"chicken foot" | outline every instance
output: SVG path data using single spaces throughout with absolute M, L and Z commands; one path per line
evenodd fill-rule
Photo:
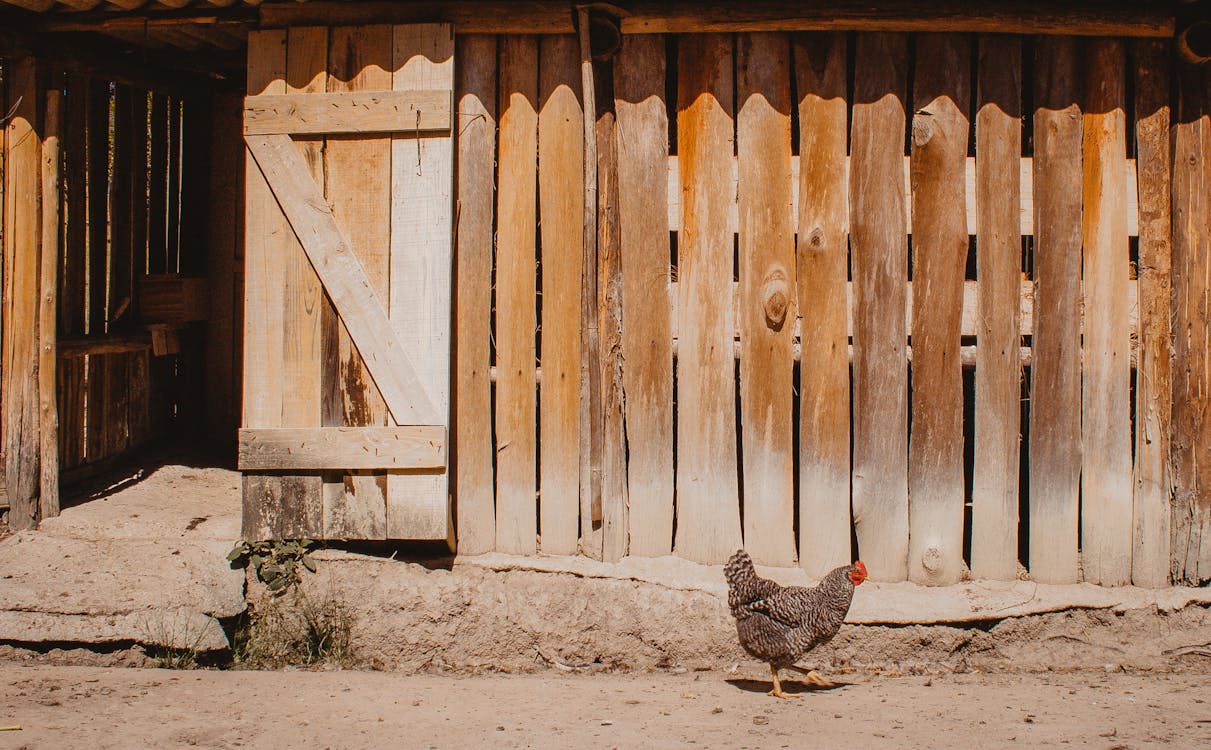
M 810 670 L 793 664 L 786 667 L 802 674 L 808 682 L 819 687 L 826 688 L 835 687 L 835 684 L 814 670 Z
M 773 684 L 773 688 L 768 694 L 772 696 L 785 699 L 788 698 L 797 698 L 801 696 L 794 694 L 789 694 L 782 691 L 778 668 L 771 664 L 770 668 Z

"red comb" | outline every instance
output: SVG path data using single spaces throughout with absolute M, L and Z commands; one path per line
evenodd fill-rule
M 859 561 L 855 561 L 854 565 L 859 573 L 864 577 L 868 575 L 866 567 L 862 561 L 858 560 Z

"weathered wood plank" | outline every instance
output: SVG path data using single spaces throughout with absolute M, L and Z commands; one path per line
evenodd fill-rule
M 665 97 L 665 38 L 656 36 L 625 36 L 614 66 L 615 106 L 617 115 L 618 189 L 623 291 L 622 295 L 624 383 L 626 398 L 626 430 L 629 449 L 628 478 L 630 555 L 659 556 L 671 553 L 673 538 L 674 491 L 673 482 L 673 367 L 670 307 L 664 303 L 669 289 L 669 239 L 665 223 L 667 195 L 664 168 L 668 151 L 668 126 Z
M 441 425 L 374 427 L 314 427 L 241 429 L 239 435 L 239 465 L 242 470 L 304 470 L 313 471 L 323 469 L 444 469 L 446 465 L 446 429 Z
M 896 34 L 874 34 L 857 37 L 849 190 L 851 244 L 855 307 L 853 377 L 853 509 L 859 552 L 875 580 L 903 580 L 907 575 L 908 532 L 907 377 L 905 300 L 906 296 L 907 243 L 903 187 L 903 136 L 905 128 L 907 37 Z
M 449 131 L 452 125 L 450 89 L 427 89 L 423 90 L 372 91 L 325 94 L 321 93 L 252 96 L 245 98 L 244 134 L 249 135 L 288 134 L 299 135 L 372 134 L 398 132 L 428 133 L 434 131 Z
M 1206 358 L 1211 317 L 1205 301 L 1211 293 L 1208 268 L 1211 263 L 1211 74 L 1204 67 L 1178 66 L 1178 113 L 1173 127 L 1172 228 L 1172 269 L 1174 345 L 1173 438 L 1175 497 L 1172 520 L 1172 581 L 1198 586 L 1211 578 L 1211 476 L 1205 467 L 1211 466 L 1211 419 L 1206 419 L 1211 398 L 1211 368 Z
M 1075 583 L 1078 573 L 1077 527 L 1081 457 L 1081 361 L 1075 354 L 1080 350 L 1081 196 L 1082 122 L 1077 96 L 1078 81 L 1076 40 L 1058 37 L 1037 40 L 1035 64 L 1034 159 L 1033 181 L 1035 218 L 1034 267 L 1035 292 L 1033 322 L 1030 421 L 1029 571 L 1033 580 L 1050 583 Z
M 916 67 L 914 75 L 911 172 L 913 241 L 912 430 L 909 451 L 909 579 L 929 586 L 958 583 L 964 571 L 963 542 L 965 487 L 963 468 L 963 386 L 959 355 L 961 310 L 969 240 L 965 220 L 964 164 L 968 148 L 971 49 L 968 37 L 948 34 L 922 34 L 916 38 Z
M 245 172 L 245 259 L 243 403 L 242 426 L 257 428 L 281 426 L 283 397 L 280 376 L 283 366 L 283 348 L 284 268 L 279 259 L 284 244 L 294 242 L 287 222 L 253 157 L 247 154 Z M 164 169 L 166 134 L 166 106 L 162 95 L 156 95 L 152 101 L 151 168 L 149 215 L 149 271 L 166 267 L 164 226 L 166 186 Z M 243 537 L 254 540 L 272 538 L 279 535 L 282 485 L 278 476 L 245 474 L 243 478 Z M 287 34 L 283 31 L 254 31 L 249 34 L 247 93 L 285 93 Z
M 282 405 L 281 426 L 286 427 L 317 427 L 321 425 L 321 366 L 322 349 L 321 322 L 324 305 L 323 288 L 304 250 L 295 237 L 283 243 L 281 259 L 283 288 L 282 336 Z M 328 29 L 312 27 L 287 30 L 286 96 L 310 96 L 325 90 L 327 82 Z M 315 538 L 323 533 L 323 482 L 319 475 L 311 473 L 283 478 L 281 534 L 284 538 Z M 323 139 L 298 139 L 297 144 L 313 183 L 322 184 L 324 177 Z M 299 467 L 309 469 L 325 467 Z
M 1171 252 L 1170 149 L 1170 47 L 1165 41 L 1138 41 L 1133 44 L 1135 107 L 1134 135 L 1137 153 L 1140 216 L 1139 265 L 1139 365 L 1136 382 L 1135 460 L 1132 533 L 1132 584 L 1156 589 L 1169 583 L 1172 479 L 1170 473 L 1172 399 Z
M 561 555 L 576 554 L 579 537 L 580 342 L 581 285 L 584 199 L 583 184 L 583 110 L 580 101 L 579 47 L 575 36 L 544 36 L 539 45 L 538 190 L 541 238 L 542 295 L 541 364 L 547 376 L 541 387 L 539 431 L 542 437 L 539 502 L 542 552 Z
M 791 336 L 797 313 L 795 288 L 795 250 L 792 214 L 790 162 L 790 39 L 781 33 L 740 34 L 737 39 L 737 147 L 739 164 L 740 358 L 741 443 L 743 447 L 744 502 L 743 529 L 745 547 L 758 563 L 790 567 L 795 561 L 792 408 L 793 372 Z
M 9 97 L 6 112 L 12 112 L 5 126 L 4 150 L 3 279 L 2 404 L 2 452 L 5 460 L 4 477 L 9 508 L 8 525 L 14 530 L 32 529 L 41 520 L 40 495 L 42 479 L 39 464 L 41 450 L 38 313 L 42 270 L 39 261 L 43 229 L 41 210 L 41 142 L 44 132 L 39 110 L 41 69 L 34 57 L 19 57 L 7 65 L 5 71 Z
M 619 210 L 618 156 L 615 113 L 606 104 L 596 119 L 598 197 L 597 246 L 599 318 L 600 334 L 602 452 L 601 463 L 602 517 L 602 560 L 609 562 L 617 561 L 627 554 L 629 526 L 629 499 L 627 493 L 626 446 L 622 348 L 622 276 Z M 600 68 L 597 74 L 607 82 L 612 71 Z M 609 90 L 604 83 L 601 90 Z
M 497 94 L 497 39 L 490 36 L 465 36 L 458 40 L 455 60 L 458 152 L 455 277 L 455 428 L 453 441 L 458 552 L 476 555 L 493 550 L 495 543 L 495 525 L 490 362 L 494 203 Z
M 737 468 L 735 366 L 730 348 L 735 316 L 729 298 L 733 266 L 733 239 L 726 222 L 734 121 L 733 40 L 728 35 L 693 35 L 679 39 L 678 68 L 678 142 L 683 214 L 678 242 L 678 270 L 682 344 L 678 361 L 677 429 L 678 433 L 676 551 L 680 556 L 710 565 L 724 561 L 741 543 Z
M 975 441 L 973 474 L 971 568 L 973 579 L 1015 580 L 1018 573 L 1019 458 L 1021 431 L 1020 297 L 1022 290 L 1021 247 L 1016 213 L 1020 192 L 1022 51 L 1019 37 L 982 35 L 979 40 L 979 100 L 976 125 L 977 180 L 976 199 L 980 230 L 977 240 L 977 273 L 980 295 L 976 326 Z
M 535 361 L 536 165 L 538 121 L 537 39 L 532 36 L 509 36 L 500 40 L 499 136 L 497 210 L 496 342 L 498 371 L 496 409 L 497 489 L 496 547 L 498 551 L 532 555 L 536 550 L 536 386 Z
M 335 349 L 339 352 L 337 377 L 339 389 L 326 395 L 339 401 L 327 406 L 341 416 L 336 423 L 351 426 L 380 426 L 388 423 L 388 407 L 397 401 L 387 378 L 381 379 L 375 371 L 377 356 L 360 344 L 364 339 L 371 346 L 397 338 L 387 319 L 390 287 L 391 183 L 391 140 L 387 137 L 328 138 L 325 147 L 325 198 L 355 251 L 341 254 L 364 268 L 365 284 L 355 293 L 358 299 L 379 301 L 371 312 L 375 323 L 355 334 L 358 325 L 337 301 L 334 291 L 321 272 L 321 280 L 339 315 Z M 393 54 L 392 27 L 385 25 L 359 27 L 343 26 L 330 28 L 328 92 L 387 91 L 392 89 Z M 341 538 L 386 538 L 386 479 L 385 474 L 346 474 L 341 481 L 326 484 L 324 510 L 325 535 Z M 431 409 L 425 409 L 426 417 L 413 417 L 391 409 L 397 423 L 434 424 Z M 410 366 L 408 396 L 429 400 Z M 402 371 L 394 364 L 382 373 L 390 379 Z
M 449 424 L 451 293 L 453 265 L 453 196 L 454 142 L 449 128 L 445 132 L 396 134 L 392 141 L 390 292 L 390 321 L 415 364 L 420 382 L 434 404 L 436 424 Z M 389 538 L 414 539 L 449 539 L 453 548 L 448 472 L 443 471 L 422 475 L 387 477 L 387 531 Z M 393 88 L 397 91 L 424 89 L 441 90 L 447 107 L 452 104 L 454 83 L 454 38 L 449 24 L 421 24 L 393 28 Z
M 799 564 L 815 578 L 851 561 L 850 460 L 850 373 L 848 351 L 848 242 L 849 216 L 847 184 L 847 37 L 842 33 L 796 35 L 794 50 L 799 112 L 801 164 L 806 166 L 799 172 L 797 209 L 800 237 L 797 244 L 796 273 L 798 298 L 807 310 L 802 319 L 800 383 L 799 482 Z
M 39 516 L 40 520 L 59 515 L 59 445 L 57 391 L 57 313 L 58 273 L 61 260 L 62 236 L 61 191 L 63 99 L 61 89 L 52 88 L 46 92 L 41 153 L 41 238 L 39 269 L 37 346 L 39 430 Z
M 1124 585 L 1130 582 L 1131 555 L 1132 487 L 1130 400 L 1131 375 L 1128 356 L 1131 336 L 1125 305 L 1130 262 L 1125 221 L 1123 160 L 1126 140 L 1126 73 L 1123 41 L 1099 38 L 1087 40 L 1082 67 L 1086 72 L 1083 126 L 1083 259 L 1084 299 L 1082 422 L 1083 438 L 1081 516 L 1082 566 L 1085 580 L 1102 585 Z

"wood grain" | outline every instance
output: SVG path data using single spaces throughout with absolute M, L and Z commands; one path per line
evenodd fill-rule
M 625 362 L 623 374 L 626 397 L 626 431 L 629 448 L 628 477 L 630 555 L 659 557 L 671 553 L 673 537 L 674 490 L 673 443 L 673 373 L 671 313 L 667 304 L 669 277 L 669 238 L 666 225 L 667 199 L 665 172 L 668 150 L 668 120 L 665 97 L 665 38 L 654 36 L 626 36 L 614 64 L 615 105 L 617 124 L 619 186 L 618 195 L 622 265 L 622 351 Z
M 400 427 L 327 427 L 247 428 L 240 430 L 238 459 L 241 470 L 301 470 L 314 471 L 322 469 L 444 469 L 446 465 L 446 429 L 439 425 Z
M 873 579 L 904 580 L 907 575 L 908 536 L 906 298 L 907 241 L 903 187 L 903 136 L 905 128 L 907 37 L 896 34 L 859 35 L 855 60 L 855 88 L 851 130 L 851 168 L 849 184 L 851 244 L 855 307 L 853 377 L 853 511 L 859 551 Z
M 328 138 L 325 148 L 326 194 L 334 216 L 355 249 L 352 257 L 363 266 L 368 283 L 382 306 L 374 308 L 385 317 L 389 302 L 389 256 L 391 205 L 391 141 L 388 137 L 362 137 Z M 392 32 L 390 25 L 332 27 L 329 33 L 327 93 L 391 90 Z M 340 482 L 326 482 L 324 506 L 325 535 L 332 538 L 384 538 L 386 534 L 386 478 L 384 473 L 348 473 Z M 381 426 L 387 423 L 388 410 L 376 379 L 370 374 L 368 358 L 354 343 L 349 316 L 338 310 L 343 327 L 336 337 L 341 424 L 348 426 Z M 390 328 L 385 318 L 365 332 L 368 337 L 381 339 Z M 412 420 L 396 413 L 396 422 L 426 424 L 430 420 Z M 423 396 L 424 391 L 413 386 L 408 395 Z M 330 299 L 334 296 L 325 282 Z
M 277 257 L 285 243 L 294 241 L 288 224 L 252 155 L 246 155 L 245 186 L 245 258 L 243 404 L 243 427 L 281 427 L 282 403 L 281 381 L 277 376 L 283 368 L 283 343 L 281 335 L 284 305 L 284 269 Z M 280 531 L 281 480 L 276 476 L 249 474 L 243 475 L 243 537 L 255 541 L 275 537 Z M 247 83 L 248 94 L 285 93 L 287 35 L 285 31 L 250 32 Z M 157 128 L 157 113 L 165 111 L 162 97 L 153 98 L 151 147 L 152 159 L 151 197 L 149 207 L 149 269 L 164 269 L 163 183 L 159 180 L 155 156 L 167 133 Z
M 584 197 L 583 187 L 583 113 L 580 101 L 579 46 L 572 35 L 544 36 L 539 45 L 538 190 L 541 238 L 541 263 L 543 280 L 541 342 L 543 371 L 548 375 L 541 385 L 540 428 L 542 447 L 540 474 L 540 521 L 543 552 L 562 555 L 576 554 L 580 534 L 579 513 L 579 435 L 581 430 L 579 408 L 581 343 L 580 338 L 581 288 Z
M 257 135 L 289 133 L 295 135 L 350 134 L 372 134 L 396 132 L 424 133 L 434 131 L 449 131 L 452 123 L 450 94 L 448 89 L 417 89 L 409 90 L 356 92 L 281 96 L 265 95 L 249 97 L 245 100 L 244 134 Z M 314 27 L 292 31 L 315 32 Z
M 678 270 L 682 344 L 677 364 L 677 555 L 706 564 L 722 563 L 741 543 L 737 469 L 735 368 L 731 348 L 734 314 L 728 295 L 731 287 L 733 264 L 732 235 L 726 223 L 734 126 L 733 41 L 728 35 L 694 35 L 680 38 L 678 56 L 678 145 L 683 214 L 678 242 Z
M 503 37 L 500 42 L 500 112 L 497 209 L 496 345 L 498 374 L 496 408 L 497 492 L 496 547 L 498 551 L 532 555 L 536 550 L 536 434 L 535 361 L 536 165 L 538 121 L 537 38 L 530 36 Z
M 798 239 L 796 259 L 797 292 L 801 307 L 801 335 L 799 465 L 799 562 L 811 577 L 821 577 L 837 566 L 851 563 L 850 456 L 850 386 L 847 279 L 849 270 L 848 243 L 849 217 L 847 171 L 847 36 L 842 33 L 796 35 L 794 51 L 799 113 L 801 168 L 798 177 Z
M 964 164 L 968 148 L 971 50 L 967 36 L 923 33 L 916 38 L 916 64 L 913 87 L 914 111 L 911 136 L 913 314 L 912 337 L 912 430 L 909 448 L 909 580 L 929 585 L 957 584 L 963 573 L 963 535 L 965 488 L 963 468 L 963 386 L 959 355 L 961 310 L 969 239 L 965 219 Z
M 458 159 L 454 302 L 455 306 L 455 429 L 453 439 L 458 552 L 477 555 L 494 549 L 495 541 L 492 402 L 489 375 L 490 361 L 495 163 L 497 39 L 490 36 L 463 36 L 456 46 L 456 83 Z
M 744 473 L 744 546 L 758 563 L 785 567 L 795 563 L 792 406 L 793 372 L 791 336 L 797 314 L 795 288 L 795 248 L 792 213 L 790 162 L 790 39 L 783 33 L 740 34 L 737 39 L 737 149 L 739 161 L 740 301 L 740 367 L 741 433 Z
M 451 290 L 453 266 L 453 190 L 454 144 L 450 131 L 428 133 L 397 133 L 392 139 L 390 302 L 390 321 L 416 368 L 422 386 L 434 406 L 433 424 L 449 425 Z M 387 528 L 389 538 L 453 540 L 448 473 L 444 470 L 427 474 L 393 475 L 387 479 Z M 442 91 L 447 107 L 452 103 L 454 83 L 454 42 L 452 29 L 446 24 L 420 24 L 393 28 L 394 59 L 392 85 L 396 91 L 425 88 Z
M 59 448 L 57 390 L 57 341 L 58 273 L 62 256 L 62 220 L 61 204 L 63 97 L 59 89 L 46 91 L 41 151 L 41 227 L 38 292 L 37 361 L 38 372 L 39 500 L 39 520 L 58 516 L 60 508 L 59 487 Z
M 980 297 L 976 331 L 975 438 L 972 508 L 971 559 L 972 578 L 1014 581 L 1018 573 L 1019 458 L 1021 434 L 1021 366 L 1017 352 L 1021 344 L 1020 297 L 1022 286 L 1021 245 L 1015 209 L 1020 199 L 1021 109 L 1022 51 L 1019 37 L 983 36 L 979 38 L 979 99 L 976 123 L 976 203 L 980 217 L 976 260 Z
M 1211 315 L 1204 302 L 1211 293 L 1207 248 L 1211 246 L 1211 76 L 1204 67 L 1178 66 L 1178 112 L 1173 126 L 1172 227 L 1172 269 L 1174 348 L 1173 437 L 1175 498 L 1172 519 L 1172 550 L 1171 573 L 1173 582 L 1199 585 L 1211 578 L 1211 477 L 1204 467 L 1211 465 L 1211 421 L 1206 418 L 1211 387 L 1211 367 L 1206 359 Z
M 1124 585 L 1130 582 L 1132 498 L 1130 368 L 1128 356 L 1131 334 L 1124 304 L 1130 261 L 1125 220 L 1123 159 L 1126 139 L 1126 73 L 1123 41 L 1098 38 L 1087 40 L 1082 68 L 1086 71 L 1083 128 L 1083 258 L 1084 300 L 1082 422 L 1083 442 L 1081 516 L 1082 564 L 1085 581 L 1104 585 Z
M 1078 571 L 1077 534 L 1081 457 L 1081 361 L 1074 354 L 1080 348 L 1081 195 L 1082 122 L 1077 96 L 1078 78 L 1076 41 L 1058 37 L 1038 40 L 1036 45 L 1034 95 L 1034 258 L 1035 302 L 1033 319 L 1029 467 L 1029 571 L 1033 580 L 1049 583 L 1075 583 Z
M 1139 277 L 1140 297 L 1138 330 L 1139 346 L 1139 365 L 1136 377 L 1135 464 L 1132 521 L 1132 584 L 1156 589 L 1169 584 L 1172 479 L 1170 469 L 1173 388 L 1172 383 L 1171 264 L 1170 135 L 1170 48 L 1167 42 L 1139 40 L 1133 43 L 1135 107 L 1134 133 L 1139 174 Z

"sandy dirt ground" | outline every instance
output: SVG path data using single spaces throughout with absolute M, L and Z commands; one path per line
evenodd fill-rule
M 238 747 L 273 748 L 651 747 L 784 748 L 817 747 L 884 748 L 974 747 L 989 748 L 1084 747 L 1104 750 L 1152 747 L 1211 747 L 1211 695 L 1205 675 L 1097 673 L 875 677 L 850 676 L 837 688 L 809 691 L 800 682 L 788 681 L 788 689 L 803 694 L 789 701 L 769 697 L 761 665 L 742 665 L 735 673 L 563 674 L 451 676 L 339 671 L 230 672 L 0 665 L 0 725 L 21 729 L 0 732 L 0 748 Z

